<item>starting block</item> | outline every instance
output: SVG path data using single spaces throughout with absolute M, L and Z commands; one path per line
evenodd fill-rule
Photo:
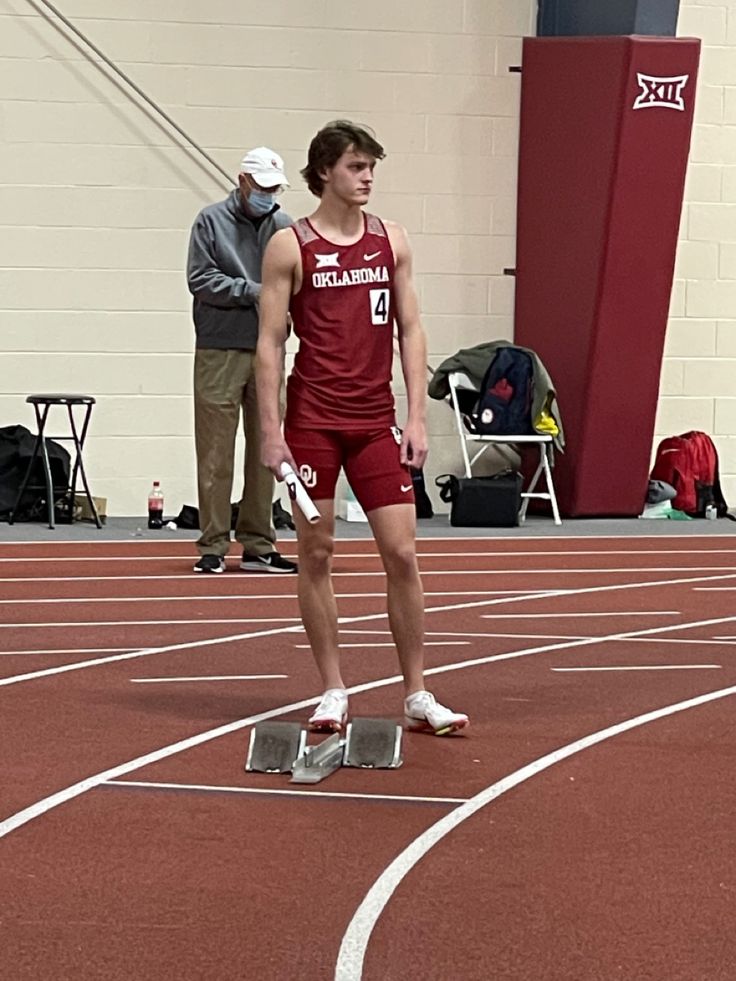
M 402 765 L 402 727 L 391 720 L 366 718 L 355 718 L 347 726 L 345 736 L 335 733 L 316 745 L 306 746 L 307 733 L 298 723 L 278 722 L 258 722 L 251 732 L 245 768 L 248 772 L 292 773 L 291 783 L 318 783 L 343 766 L 368 769 L 394 769 Z
M 401 749 L 402 741 L 402 727 L 391 720 L 364 718 L 355 718 L 347 725 L 343 765 L 348 767 L 397 769 L 402 763 Z
M 245 768 L 246 771 L 273 773 L 289 773 L 297 759 L 305 752 L 307 732 L 300 724 L 287 722 L 260 722 L 255 725 L 251 733 Z

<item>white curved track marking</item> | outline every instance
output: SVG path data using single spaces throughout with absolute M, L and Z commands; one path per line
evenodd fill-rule
M 513 788 L 557 763 L 595 745 L 622 733 L 676 713 L 736 694 L 736 685 L 651 711 L 578 739 L 528 764 L 491 785 L 441 819 L 420 835 L 384 870 L 366 895 L 350 922 L 341 942 L 334 977 L 335 981 L 361 981 L 366 948 L 377 920 L 396 889 L 421 858 L 444 837 L 479 810 Z

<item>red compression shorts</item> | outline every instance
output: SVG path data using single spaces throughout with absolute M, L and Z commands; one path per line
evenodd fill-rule
M 285 438 L 297 465 L 299 474 L 310 496 L 315 500 L 333 500 L 340 467 L 344 468 L 346 477 L 359 503 L 366 513 L 384 506 L 414 502 L 413 482 L 409 468 L 400 463 L 400 432 L 394 427 L 386 427 L 370 432 L 346 433 L 330 430 L 299 429 L 286 427 Z

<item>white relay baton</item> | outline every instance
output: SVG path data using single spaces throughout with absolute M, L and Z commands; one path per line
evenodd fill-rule
M 282 462 L 281 467 L 281 473 L 287 486 L 290 498 L 297 504 L 307 520 L 313 524 L 319 521 L 321 516 L 307 492 L 302 482 L 292 468 L 287 462 Z

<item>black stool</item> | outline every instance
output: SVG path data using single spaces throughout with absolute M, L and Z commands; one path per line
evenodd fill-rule
M 54 495 L 52 477 L 47 450 L 46 439 L 61 440 L 68 440 L 74 443 L 76 454 L 73 466 L 70 485 L 64 496 L 69 522 L 73 519 L 77 474 L 81 475 L 86 496 L 97 527 L 103 527 L 90 492 L 83 464 L 82 453 L 92 408 L 96 400 L 92 396 L 52 394 L 50 395 L 29 395 L 25 401 L 33 406 L 37 421 L 38 431 L 31 459 L 8 520 L 8 524 L 13 524 L 16 511 L 25 492 L 30 479 L 33 466 L 40 450 L 43 462 L 46 486 L 49 528 L 54 529 Z M 61 405 L 66 406 L 71 431 L 71 435 L 49 437 L 44 430 L 51 405 Z M 75 406 L 85 406 L 81 430 L 78 432 L 73 410 Z

